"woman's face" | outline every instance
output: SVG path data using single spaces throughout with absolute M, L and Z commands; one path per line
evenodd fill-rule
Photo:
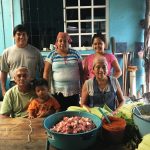
M 57 39 L 57 46 L 58 50 L 63 50 L 61 51 L 68 49 L 69 45 L 68 40 L 65 38 L 61 38 L 61 37 Z
M 99 38 L 95 38 L 93 41 L 92 46 L 96 53 L 104 54 L 102 53 L 104 53 L 105 43 Z
M 108 72 L 107 65 L 105 62 L 97 62 L 94 67 L 93 70 L 94 73 L 96 77 L 102 79 L 106 77 Z

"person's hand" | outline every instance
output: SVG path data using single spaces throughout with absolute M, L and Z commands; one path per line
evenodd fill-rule
M 34 119 L 35 117 L 31 115 L 29 115 L 28 118 L 30 119 Z
M 112 115 L 117 115 L 118 114 L 118 110 L 116 110 L 112 112 Z
M 82 106 L 87 112 L 91 112 L 90 107 L 89 107 L 85 105 Z
M 46 116 L 46 112 L 44 111 L 39 111 L 37 115 L 37 118 L 45 117 Z
M 0 118 L 10 118 L 10 116 L 6 115 L 1 115 L 0 113 Z
M 38 118 L 43 117 L 45 117 L 56 112 L 56 109 L 55 111 L 52 107 L 51 109 L 48 109 L 40 110 L 37 115 Z

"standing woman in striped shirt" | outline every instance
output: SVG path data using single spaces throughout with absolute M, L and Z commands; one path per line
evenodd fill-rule
M 50 89 L 52 95 L 57 99 L 61 106 L 62 111 L 66 110 L 69 106 L 79 106 L 80 92 L 81 87 L 82 83 L 83 72 L 82 65 L 82 59 L 78 51 L 69 48 L 69 43 L 70 45 L 71 40 L 68 34 L 63 32 L 59 32 L 57 36 L 56 43 L 55 42 L 56 48 L 56 50 L 51 51 L 47 58 L 45 60 L 45 64 L 43 78 L 44 78 L 49 81 Z

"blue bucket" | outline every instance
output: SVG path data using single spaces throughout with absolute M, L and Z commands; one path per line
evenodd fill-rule
M 133 111 L 133 118 L 135 125 L 137 125 L 139 129 L 139 131 L 142 137 L 145 135 L 150 133 L 150 121 L 145 119 L 142 117 L 141 116 L 139 113 L 139 110 L 143 115 L 145 114 L 150 115 L 150 104 L 145 104 L 147 105 L 137 106 L 137 110 L 136 108 L 133 108 L 132 113 Z
M 44 121 L 44 126 L 47 132 L 48 138 L 49 143 L 53 146 L 59 149 L 64 150 L 82 150 L 87 148 L 92 145 L 96 142 L 97 135 L 100 127 L 101 127 L 102 123 L 101 119 L 95 115 L 87 112 L 66 111 L 61 111 L 63 112 L 56 113 L 47 117 Z M 76 116 L 86 117 L 91 119 L 96 126 L 96 128 L 95 128 L 90 131 L 82 133 L 72 134 L 65 134 L 52 131 L 49 129 L 51 128 L 56 124 L 61 121 L 64 116 L 65 118 L 65 116 L 69 117 Z

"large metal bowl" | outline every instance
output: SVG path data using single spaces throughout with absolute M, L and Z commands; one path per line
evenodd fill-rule
M 44 126 L 47 132 L 48 138 L 49 143 L 53 146 L 59 149 L 66 150 L 80 150 L 88 148 L 90 146 L 95 143 L 99 129 L 100 128 L 102 123 L 100 118 L 93 114 L 92 114 L 85 112 L 66 111 L 65 111 L 57 113 L 56 113 L 52 115 L 47 117 L 44 121 Z M 92 130 L 87 132 L 74 134 L 68 134 L 58 133 L 50 130 L 50 128 L 51 128 L 63 118 L 65 116 L 71 117 L 74 116 L 79 116 L 86 117 L 92 119 L 92 120 L 96 126 L 97 127 Z
M 139 129 L 139 131 L 142 137 L 147 134 L 150 133 L 150 120 L 145 119 L 140 115 L 139 111 L 143 114 L 144 111 L 144 114 L 150 114 L 150 104 L 146 104 L 144 105 L 138 106 L 134 108 L 133 107 L 132 113 L 133 111 L 133 118 L 135 125 L 137 125 Z

